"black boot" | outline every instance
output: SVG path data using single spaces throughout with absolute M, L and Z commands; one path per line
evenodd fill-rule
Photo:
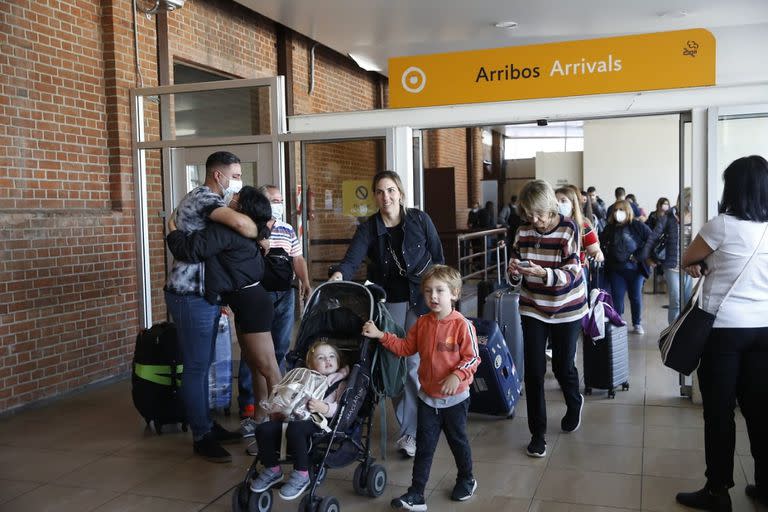
M 766 507 L 768 507 L 768 493 L 762 491 L 764 490 L 752 484 L 748 484 L 745 489 L 745 493 L 746 493 L 748 497 L 756 501 Z
M 706 486 L 696 492 L 684 493 L 677 493 L 676 498 L 677 502 L 683 505 L 696 509 L 717 512 L 732 512 L 732 506 L 730 497 L 727 489 L 723 489 L 715 491 Z

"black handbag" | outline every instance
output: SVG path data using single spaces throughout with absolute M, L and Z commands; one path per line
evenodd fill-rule
M 700 294 L 699 292 L 706 277 L 702 276 L 694 288 L 690 299 L 678 318 L 668 327 L 661 332 L 658 343 L 664 365 L 685 375 L 689 375 L 697 368 L 708 341 L 709 335 L 715 321 L 716 315 L 699 308 Z M 720 305 L 725 302 L 748 268 L 758 251 L 768 230 L 768 224 L 752 255 L 747 262 L 739 275 L 723 298 Z
M 667 236 L 664 232 L 659 238 L 654 246 L 652 250 L 653 259 L 658 262 L 662 262 L 666 260 L 666 252 Z
M 264 258 L 265 267 L 264 270 L 264 275 L 261 281 L 262 286 L 268 291 L 288 291 L 291 287 L 294 273 L 292 259 L 284 249 L 280 248 L 272 248 Z

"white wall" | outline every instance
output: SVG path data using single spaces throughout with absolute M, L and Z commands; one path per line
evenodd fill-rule
M 679 124 L 677 115 L 584 121 L 583 187 L 595 186 L 598 193 L 609 206 L 614 200 L 614 189 L 620 185 L 629 193 L 634 193 L 640 205 L 650 213 L 659 197 L 666 196 L 672 201 L 676 201 L 679 185 Z
M 571 184 L 576 186 L 582 189 L 583 157 L 583 152 L 536 152 L 535 167 L 536 178 L 547 181 L 555 189 Z

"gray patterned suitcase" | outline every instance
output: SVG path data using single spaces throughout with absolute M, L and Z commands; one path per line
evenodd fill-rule
M 616 326 L 606 322 L 605 337 L 599 340 L 592 340 L 589 336 L 584 336 L 583 347 L 583 357 L 585 394 L 590 395 L 593 388 L 608 390 L 608 398 L 615 398 L 615 388 L 621 387 L 624 391 L 629 389 L 629 362 L 627 326 Z

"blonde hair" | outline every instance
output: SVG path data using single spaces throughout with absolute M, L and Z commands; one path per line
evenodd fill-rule
M 333 350 L 336 355 L 339 368 L 342 368 L 341 355 L 337 347 L 333 344 L 325 337 L 321 337 L 311 345 L 307 352 L 307 355 L 305 359 L 306 367 L 312 370 L 316 370 L 314 367 L 314 356 L 315 352 L 319 347 L 324 346 L 329 346 Z
M 576 195 L 575 188 L 570 186 L 558 188 L 555 192 L 555 194 L 563 194 L 572 204 L 572 213 L 571 217 L 576 221 L 577 227 L 579 234 L 582 234 L 585 222 L 591 227 L 591 222 L 585 219 L 581 211 L 581 204 Z
M 520 191 L 517 206 L 517 210 L 522 219 L 527 222 L 532 222 L 534 215 L 541 216 L 548 214 L 551 218 L 559 214 L 556 196 L 551 186 L 545 180 L 534 180 L 527 183 Z
M 633 223 L 634 218 L 634 214 L 629 201 L 625 200 L 618 200 L 614 205 L 613 211 L 611 216 L 608 220 L 608 223 L 615 224 L 615 214 L 616 210 L 620 209 L 624 211 L 627 215 L 627 224 Z
M 431 267 L 423 274 L 421 282 L 421 290 L 423 293 L 426 283 L 430 280 L 437 280 L 445 282 L 452 291 L 459 297 L 461 296 L 462 282 L 462 278 L 460 272 L 454 268 L 446 265 L 436 264 Z
M 395 171 L 388 170 L 378 172 L 373 178 L 371 190 L 374 195 L 376 194 L 376 187 L 379 182 L 384 179 L 389 179 L 393 181 L 398 189 L 400 193 L 400 203 L 402 207 L 405 203 L 405 193 L 403 185 L 400 177 Z

